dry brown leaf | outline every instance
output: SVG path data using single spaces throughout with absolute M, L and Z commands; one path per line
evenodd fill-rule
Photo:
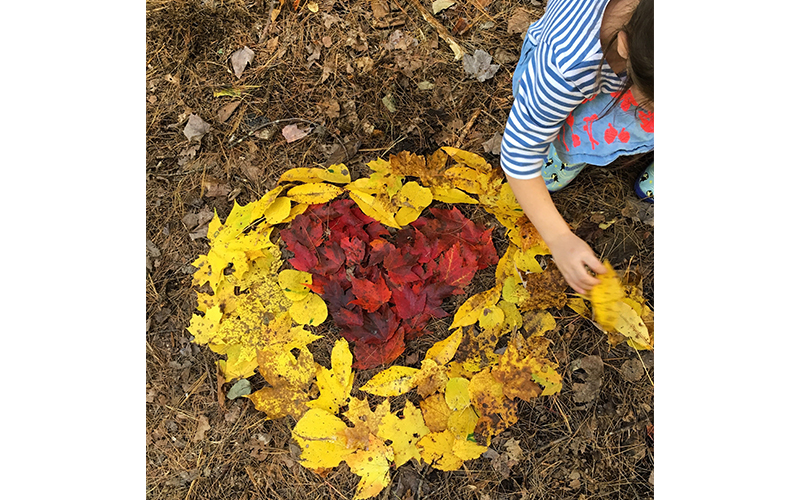
M 311 128 L 302 129 L 295 124 L 290 124 L 282 129 L 282 134 L 289 144 L 304 138 L 311 132 Z
M 386 16 L 390 13 L 390 6 L 388 0 L 371 0 L 371 6 L 373 14 L 376 20 L 379 20 Z
M 183 131 L 184 134 L 189 141 L 193 141 L 200 142 L 203 136 L 211 130 L 211 125 L 203 120 L 201 117 L 196 114 L 191 114 Z
M 218 122 L 223 123 L 228 120 L 235 110 L 238 108 L 242 101 L 234 101 L 221 106 L 218 110 L 216 116 Z
M 600 390 L 603 382 L 603 361 L 599 356 L 594 355 L 581 358 L 576 360 L 571 363 L 570 367 L 573 373 L 573 400 L 577 403 L 586 403 L 592 401 L 600 394 Z M 584 373 L 579 373 L 580 369 Z
M 209 197 L 218 197 L 227 196 L 231 191 L 231 187 L 228 183 L 224 183 L 217 179 L 209 177 L 204 179 L 202 185 L 204 196 Z
M 197 442 L 201 441 L 205 439 L 205 433 L 211 429 L 208 419 L 205 415 L 200 415 L 198 421 L 197 429 L 194 436 L 192 440 L 193 442 Z
M 523 9 L 517 9 L 508 22 L 508 34 L 521 33 L 525 33 L 533 20 L 531 15 Z
M 496 155 L 500 155 L 501 151 L 502 137 L 502 133 L 496 131 L 492 138 L 482 143 L 485 152 L 490 153 Z
M 237 78 L 241 78 L 241 77 L 246 66 L 253 61 L 255 54 L 253 50 L 246 46 L 232 53 L 230 60 L 234 73 Z

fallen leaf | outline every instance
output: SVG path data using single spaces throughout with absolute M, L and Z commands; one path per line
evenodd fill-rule
M 620 373 L 623 379 L 629 382 L 636 382 L 641 379 L 644 374 L 644 369 L 642 364 L 639 360 L 629 359 L 623 363 L 620 369 Z
M 189 141 L 199 142 L 205 134 L 212 130 L 211 125 L 203 120 L 202 118 L 195 114 L 191 114 L 183 131 L 184 134 Z
M 532 17 L 529 13 L 522 9 L 516 9 L 514 13 L 508 21 L 508 28 L 507 32 L 510 34 L 519 33 L 525 33 L 533 21 Z
M 463 60 L 463 66 L 465 71 L 470 78 L 476 78 L 479 82 L 483 82 L 493 77 L 501 66 L 497 64 L 491 64 L 492 58 L 488 53 L 478 48 L 472 56 L 468 54 L 464 55 Z
M 492 138 L 482 143 L 485 152 L 497 155 L 501 155 L 502 133 L 496 131 Z
M 205 439 L 205 433 L 211 429 L 208 419 L 205 415 L 200 415 L 198 421 L 197 429 L 193 438 L 192 439 L 193 442 L 197 442 L 201 441 Z
M 246 46 L 232 53 L 230 60 L 234 73 L 237 78 L 241 78 L 243 72 L 246 66 L 253 61 L 255 54 L 253 50 Z
M 571 363 L 570 367 L 572 371 L 573 383 L 573 400 L 577 403 L 586 403 L 596 399 L 600 392 L 603 381 L 603 361 L 599 356 L 593 355 L 577 359 Z
M 435 0 L 432 4 L 432 9 L 434 14 L 437 14 L 441 11 L 447 9 L 456 3 L 452 0 Z
M 606 272 L 596 276 L 601 282 L 592 288 L 589 293 L 594 319 L 603 329 L 610 332 L 614 331 L 621 311 L 621 301 L 624 295 L 622 287 L 614 269 L 608 261 L 604 261 L 604 265 Z
M 247 379 L 241 379 L 234 384 L 229 390 L 226 397 L 231 400 L 235 399 L 239 397 L 251 394 L 251 382 Z
M 282 134 L 289 144 L 290 143 L 300 140 L 309 135 L 312 130 L 312 127 L 305 128 L 301 128 L 296 124 L 292 124 L 285 126 L 282 130 Z
M 231 191 L 231 185 L 210 177 L 204 179 L 202 183 L 203 192 L 203 196 L 210 197 L 220 197 L 227 196 Z
M 217 112 L 216 116 L 218 123 L 223 123 L 228 120 L 233 113 L 239 106 L 241 103 L 241 101 L 233 101 L 220 107 Z

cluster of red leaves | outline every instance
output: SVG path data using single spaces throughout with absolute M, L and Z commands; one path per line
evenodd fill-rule
M 406 341 L 420 336 L 426 332 L 426 325 L 431 318 L 441 318 L 448 315 L 441 307 L 444 299 L 453 294 L 461 294 L 476 272 L 498 262 L 498 257 L 491 238 L 491 229 L 482 229 L 456 209 L 430 209 L 433 218 L 421 218 L 390 236 L 386 227 L 365 214 L 349 198 L 326 204 L 312 206 L 303 214 L 296 217 L 290 227 L 281 231 L 281 237 L 295 257 L 288 259 L 293 268 L 312 273 L 312 289 L 326 300 L 331 318 L 340 329 L 343 337 L 354 344 L 354 367 L 361 369 L 373 368 L 392 361 L 403 352 Z

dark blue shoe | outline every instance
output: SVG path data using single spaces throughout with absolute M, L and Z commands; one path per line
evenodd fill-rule
M 637 195 L 642 199 L 651 203 L 654 203 L 654 162 L 647 166 L 643 171 L 634 185 L 634 189 Z

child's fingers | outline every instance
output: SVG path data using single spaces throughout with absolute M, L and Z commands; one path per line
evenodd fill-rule
M 593 255 L 586 259 L 586 264 L 591 270 L 597 274 L 603 274 L 607 272 L 607 270 L 600 260 Z M 596 282 L 599 283 L 599 280 Z

